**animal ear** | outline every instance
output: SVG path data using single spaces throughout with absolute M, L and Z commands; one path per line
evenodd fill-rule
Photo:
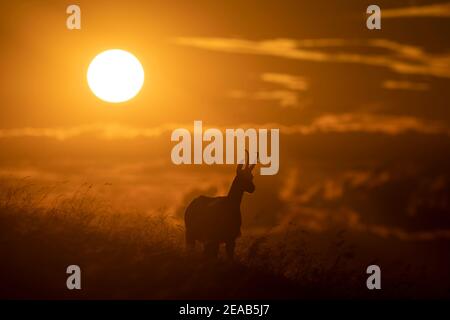
M 248 169 L 250 164 L 249 163 L 249 153 L 247 149 L 245 149 L 245 160 L 246 168 L 244 169 Z
M 242 171 L 243 164 L 238 164 L 236 171 L 237 173 L 241 171 Z
M 248 164 L 247 169 L 250 171 L 252 171 L 256 165 L 256 164 L 259 160 L 259 153 L 258 151 L 257 156 L 256 163 L 249 165 L 251 164 Z

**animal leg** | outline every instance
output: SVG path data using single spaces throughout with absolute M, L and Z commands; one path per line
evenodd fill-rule
M 191 232 L 186 231 L 185 235 L 186 247 L 188 250 L 192 251 L 195 247 L 195 240 L 190 233 Z
M 226 242 L 226 249 L 227 257 L 229 260 L 233 260 L 234 259 L 235 241 L 233 240 L 231 240 Z
M 217 258 L 219 246 L 219 243 L 215 241 L 209 241 L 205 243 L 204 253 L 206 257 L 213 258 Z

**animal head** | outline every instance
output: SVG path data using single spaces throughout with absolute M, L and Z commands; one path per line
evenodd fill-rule
M 238 164 L 236 172 L 236 177 L 237 181 L 244 191 L 249 193 L 253 193 L 255 190 L 255 186 L 253 182 L 253 176 L 252 171 L 256 165 L 257 164 L 249 164 L 249 155 L 247 150 L 245 150 L 246 154 L 246 162 L 245 160 L 246 167 L 242 164 Z

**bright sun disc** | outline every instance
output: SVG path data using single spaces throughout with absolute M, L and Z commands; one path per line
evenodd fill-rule
M 102 100 L 113 103 L 119 103 L 129 100 L 138 94 L 142 87 L 144 82 L 144 71 L 142 66 L 138 59 L 133 55 L 126 51 L 118 49 L 113 49 L 102 52 L 93 59 L 88 68 L 87 77 L 88 84 L 93 93 Z

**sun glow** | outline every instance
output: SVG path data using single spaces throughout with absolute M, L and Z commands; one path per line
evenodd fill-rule
M 116 103 L 124 102 L 129 100 L 136 96 L 142 88 L 144 81 L 144 71 L 142 66 L 138 59 L 132 54 L 126 51 L 118 49 L 113 49 L 102 52 L 93 59 L 88 68 L 87 77 L 88 84 L 92 92 L 99 98 L 107 102 Z

